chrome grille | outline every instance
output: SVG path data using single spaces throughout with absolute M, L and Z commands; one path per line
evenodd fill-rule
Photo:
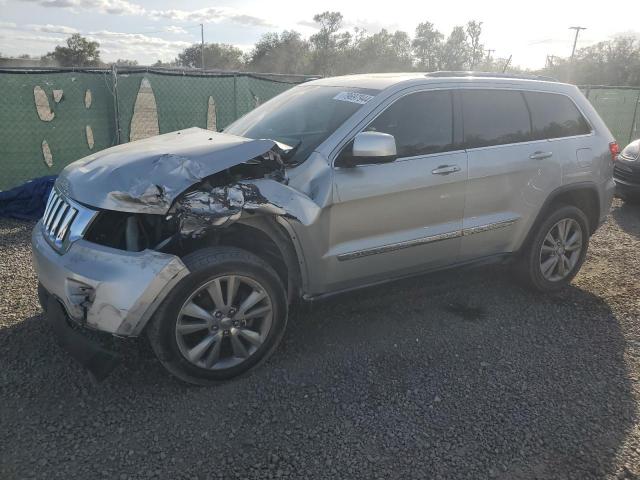
M 81 206 L 63 197 L 54 187 L 51 191 L 42 220 L 42 224 L 43 234 L 48 241 L 57 251 L 61 252 L 65 250 L 71 242 L 81 238 L 89 224 L 94 217 L 96 212 Z

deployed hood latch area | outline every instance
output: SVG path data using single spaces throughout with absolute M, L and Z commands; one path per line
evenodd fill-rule
M 244 211 L 251 213 L 262 213 L 278 215 L 287 215 L 286 210 L 272 203 L 263 195 L 255 184 L 245 183 L 240 183 L 232 185 L 213 188 L 209 190 L 196 190 L 185 194 L 177 201 L 171 211 L 179 220 L 179 229 L 182 236 L 196 237 L 212 227 L 223 227 L 238 220 Z

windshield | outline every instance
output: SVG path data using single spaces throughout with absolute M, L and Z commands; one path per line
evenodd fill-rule
M 289 89 L 239 119 L 223 130 L 226 133 L 256 139 L 271 139 L 297 148 L 288 162 L 299 163 L 305 160 L 314 149 L 319 145 L 346 120 L 380 91 L 371 89 L 325 86 L 303 85 Z

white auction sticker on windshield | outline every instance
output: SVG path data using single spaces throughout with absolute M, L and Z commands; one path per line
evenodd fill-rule
M 354 92 L 341 92 L 336 95 L 333 99 L 343 101 L 360 104 L 365 104 L 374 97 L 374 96 L 366 94 Z

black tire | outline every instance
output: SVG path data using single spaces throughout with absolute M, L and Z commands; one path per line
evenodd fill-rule
M 516 266 L 519 278 L 529 287 L 542 292 L 550 292 L 557 291 L 567 286 L 579 271 L 585 259 L 589 242 L 590 231 L 588 219 L 583 211 L 576 207 L 568 205 L 560 205 L 536 226 Z M 582 238 L 582 248 L 575 264 L 564 278 L 552 281 L 543 276 L 541 265 L 541 256 L 542 246 L 546 236 L 554 226 L 563 219 L 571 219 L 575 221 L 581 230 Z
M 287 323 L 288 309 L 285 290 L 277 274 L 266 262 L 249 252 L 235 247 L 208 247 L 186 255 L 182 260 L 191 273 L 179 282 L 159 307 L 146 329 L 147 336 L 156 355 L 168 371 L 181 380 L 191 384 L 206 385 L 230 379 L 243 374 L 265 361 L 273 352 L 281 340 Z M 270 299 L 273 313 L 270 329 L 264 341 L 256 351 L 240 364 L 226 369 L 212 370 L 200 367 L 188 361 L 179 349 L 176 331 L 176 323 L 183 305 L 197 289 L 210 280 L 225 275 L 240 275 L 253 279 L 263 287 Z

